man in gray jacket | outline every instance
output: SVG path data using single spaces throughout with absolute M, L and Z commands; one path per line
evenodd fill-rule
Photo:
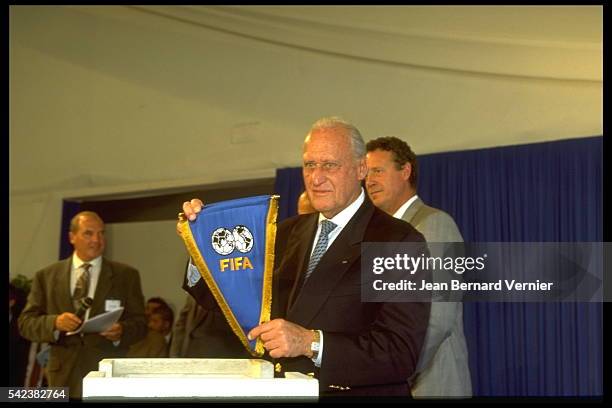
M 366 183 L 367 192 L 373 203 L 385 212 L 410 223 L 423 234 L 427 242 L 464 242 L 453 218 L 445 212 L 427 205 L 416 195 L 417 181 L 417 163 L 416 156 L 404 141 L 395 137 L 381 137 L 367 143 L 367 159 L 368 172 Z M 416 378 L 412 379 L 411 392 L 414 398 L 443 397 L 470 397 L 472 393 L 467 347 L 463 329 L 463 305 L 459 302 L 432 302 L 430 318 L 424 345 L 419 358 Z M 444 244 L 430 248 L 431 256 L 440 255 Z

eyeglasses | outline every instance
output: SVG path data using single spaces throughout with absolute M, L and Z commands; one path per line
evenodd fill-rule
M 334 173 L 338 171 L 342 166 L 340 163 L 331 161 L 326 161 L 319 163 L 313 161 L 303 162 L 303 168 L 306 173 L 312 173 L 318 166 L 324 173 Z

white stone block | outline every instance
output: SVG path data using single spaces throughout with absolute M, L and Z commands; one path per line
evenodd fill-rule
M 104 359 L 99 362 L 99 371 L 92 371 L 83 380 L 83 400 L 146 399 L 156 398 L 185 400 L 218 398 L 222 399 L 233 398 L 239 399 L 246 398 L 266 399 L 270 398 L 291 399 L 318 399 L 318 380 L 300 373 L 286 373 L 286 378 L 274 378 L 274 366 L 268 361 L 257 359 L 190 359 L 184 358 L 174 359 L 166 358 L 148 359 L 126 358 L 124 359 Z

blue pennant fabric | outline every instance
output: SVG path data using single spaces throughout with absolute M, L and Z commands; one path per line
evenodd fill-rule
M 264 349 L 260 339 L 248 341 L 246 334 L 254 327 L 270 318 L 272 279 L 276 230 L 276 220 L 278 209 L 278 196 L 266 195 L 233 200 L 205 205 L 194 222 L 181 219 L 180 224 L 181 234 L 192 260 L 188 273 L 188 285 L 195 285 L 201 276 L 209 287 L 232 329 L 249 352 L 255 356 L 263 356 Z

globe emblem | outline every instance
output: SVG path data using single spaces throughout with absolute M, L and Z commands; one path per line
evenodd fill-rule
M 217 228 L 213 233 L 211 239 L 211 243 L 213 248 L 218 254 L 223 255 L 228 255 L 234 250 L 235 246 L 234 235 L 233 237 L 232 232 L 227 229 L 223 228 Z
M 236 249 L 243 253 L 247 253 L 252 249 L 254 241 L 253 237 L 251 233 L 247 227 L 243 225 L 237 225 L 233 230 L 233 235 Z

